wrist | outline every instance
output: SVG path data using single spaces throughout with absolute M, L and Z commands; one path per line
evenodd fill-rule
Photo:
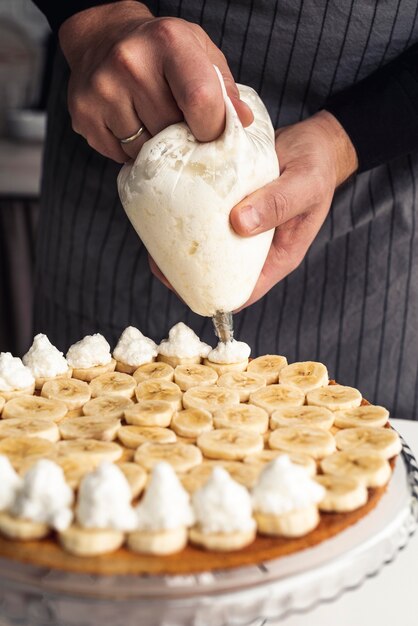
M 335 170 L 335 186 L 337 187 L 347 180 L 350 176 L 354 174 L 358 168 L 358 160 L 356 151 L 349 136 L 338 120 L 329 112 L 325 110 L 321 110 L 311 118 L 319 126 L 327 140 L 332 154 L 332 158 Z
M 146 6 L 136 0 L 119 0 L 115 2 L 100 5 L 86 9 L 75 14 L 65 20 L 59 29 L 58 34 L 60 45 L 64 55 L 71 68 L 90 46 L 95 47 L 104 42 L 108 41 L 110 47 L 115 36 L 128 31 L 154 18 L 152 14 Z

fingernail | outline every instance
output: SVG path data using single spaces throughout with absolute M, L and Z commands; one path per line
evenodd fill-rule
M 240 221 L 242 228 L 249 233 L 250 233 L 257 229 L 260 225 L 260 220 L 259 215 L 256 209 L 252 206 L 246 206 L 241 209 L 239 213 Z

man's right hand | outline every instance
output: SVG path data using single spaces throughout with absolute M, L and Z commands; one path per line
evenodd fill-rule
M 217 65 L 223 76 L 227 90 L 242 122 L 246 126 L 252 122 L 253 116 L 247 105 L 239 99 L 239 93 L 224 56 L 199 26 L 177 18 L 155 18 L 143 4 L 129 0 L 98 6 L 76 14 L 65 21 L 59 31 L 60 44 L 71 70 L 68 98 L 68 104 L 74 130 L 85 137 L 89 144 L 100 153 L 118 162 L 124 162 L 136 156 L 145 141 L 171 124 L 185 120 L 198 141 L 210 141 L 216 139 L 223 131 L 225 120 L 225 109 L 220 84 L 213 65 Z M 147 131 L 131 143 L 122 145 L 119 140 L 132 135 L 143 125 Z

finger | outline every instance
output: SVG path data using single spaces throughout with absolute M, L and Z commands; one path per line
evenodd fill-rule
M 119 163 L 124 163 L 128 161 L 129 157 L 122 149 L 119 142 L 109 130 L 104 125 L 93 127 L 93 125 L 89 125 L 88 130 L 80 133 L 85 137 L 89 145 L 95 150 L 104 156 L 113 160 Z
M 117 102 L 108 103 L 104 115 L 105 122 L 108 129 L 118 142 L 121 149 L 128 158 L 135 159 L 139 152 L 142 146 L 151 136 L 144 124 L 140 119 L 130 98 L 126 95 L 125 97 L 121 97 Z M 137 137 L 127 143 L 120 142 L 122 139 L 126 139 L 135 135 L 140 128 L 144 128 L 144 131 Z
M 134 106 L 137 112 L 150 134 L 153 136 L 157 134 L 162 130 L 173 124 L 184 120 L 183 114 L 178 107 L 169 87 L 166 81 L 163 79 L 160 81 L 150 81 L 145 89 L 141 89 L 140 85 L 136 84 L 133 88 L 133 96 Z
M 198 48 L 194 45 L 180 47 L 178 53 L 167 58 L 165 62 L 165 75 L 176 102 L 193 134 L 200 141 L 213 141 L 223 132 L 225 124 L 225 106 L 220 83 L 216 72 L 205 51 Z M 187 73 L 183 70 L 187 66 Z
M 310 211 L 318 202 L 321 197 L 319 190 L 315 185 L 312 177 L 307 177 L 303 171 L 296 171 L 289 168 L 285 170 L 279 178 L 248 196 L 232 209 L 230 216 L 231 225 L 240 236 L 252 236 L 279 226 L 296 216 Z

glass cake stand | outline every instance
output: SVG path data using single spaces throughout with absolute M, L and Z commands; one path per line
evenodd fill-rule
M 418 464 L 405 441 L 387 491 L 373 510 L 356 524 L 323 543 L 295 554 L 252 566 L 195 575 L 162 577 L 150 576 L 98 576 L 74 574 L 32 566 L 0 558 L 0 626 L 22 625 L 29 626 L 139 626 L 257 626 L 300 611 L 306 611 L 320 603 L 338 597 L 346 590 L 355 588 L 396 558 L 399 551 L 405 547 L 418 524 Z

